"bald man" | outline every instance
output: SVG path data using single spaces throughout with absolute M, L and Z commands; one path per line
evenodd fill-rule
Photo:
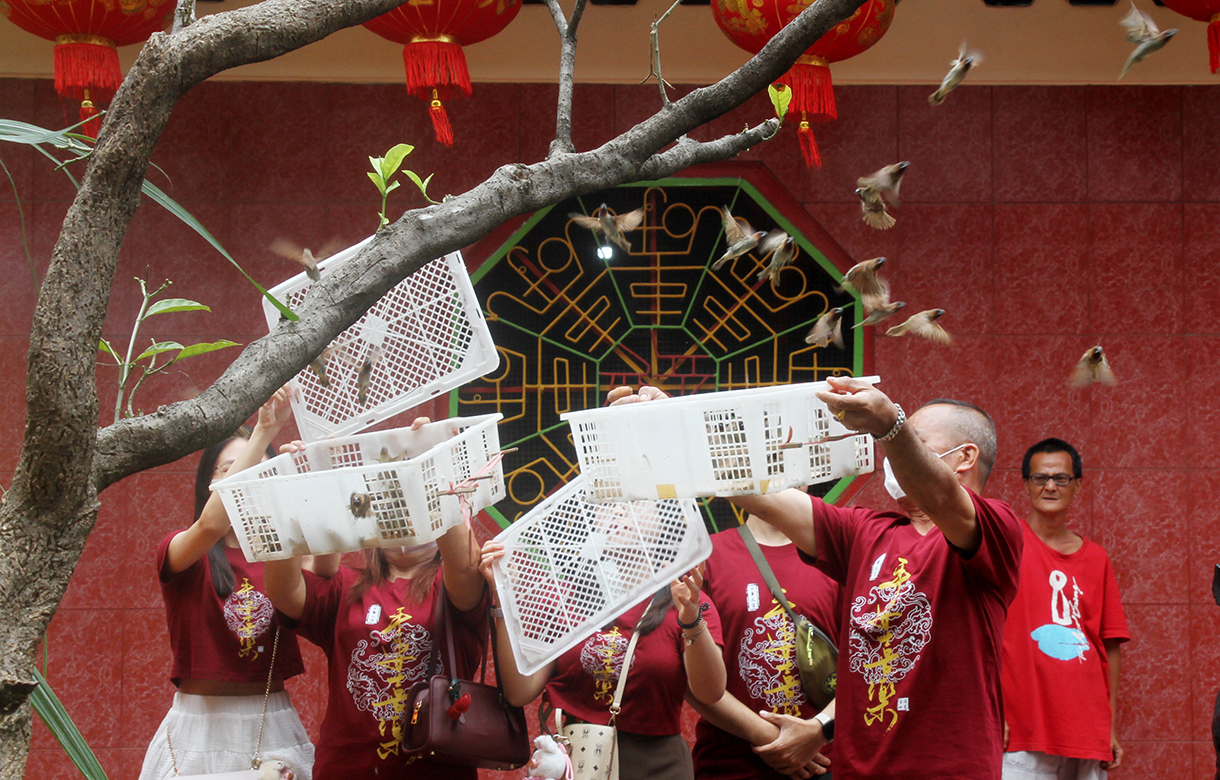
M 835 780 L 1000 780 L 1002 755 L 1001 652 L 1006 610 L 1016 594 L 1023 539 L 1020 519 L 1006 503 L 979 497 L 996 457 L 995 428 L 988 414 L 971 404 L 944 398 L 927 403 L 908 418 L 899 406 L 871 385 L 853 378 L 830 379 L 831 390 L 818 395 L 848 428 L 873 434 L 886 454 L 886 487 L 897 501 L 902 513 L 835 507 L 794 489 L 767 496 L 736 497 L 731 500 L 791 538 L 806 559 L 844 587 L 835 726 Z

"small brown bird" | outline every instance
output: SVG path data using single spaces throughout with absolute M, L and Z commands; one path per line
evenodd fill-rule
M 294 780 L 295 775 L 287 763 L 278 759 L 263 760 L 258 767 L 257 780 Z
M 321 279 L 321 273 L 317 263 L 329 257 L 342 246 L 337 239 L 332 239 L 326 243 L 316 256 L 309 249 L 302 247 L 287 239 L 277 237 L 270 246 L 271 251 L 283 257 L 294 261 L 302 265 L 308 277 L 315 282 Z
M 905 307 L 906 303 L 901 301 L 891 303 L 887 300 L 883 301 L 879 301 L 872 309 L 866 318 L 859 323 L 853 326 L 853 329 L 858 328 L 863 326 L 874 325 L 893 316 L 900 310 Z
M 1172 37 L 1177 34 L 1178 29 L 1171 29 L 1161 32 L 1151 17 L 1138 9 L 1132 0 L 1131 11 L 1119 22 L 1126 30 L 1126 36 L 1128 41 L 1137 45 L 1127 59 L 1118 78 L 1121 80 L 1132 65 L 1137 63 L 1164 47 Z
M 578 225 L 592 230 L 595 234 L 599 233 L 605 235 L 607 239 L 617 245 L 625 251 L 630 251 L 630 243 L 624 234 L 637 228 L 643 221 L 646 210 L 643 206 L 628 213 L 616 216 L 612 214 L 606 204 L 602 203 L 592 216 L 587 216 L 577 213 L 569 213 L 569 217 Z
M 367 516 L 371 506 L 371 498 L 369 494 L 365 493 L 353 492 L 350 497 L 349 502 L 349 507 L 354 516 L 359 517 L 363 517 Z
M 329 387 L 330 383 L 327 371 L 327 366 L 335 350 L 334 345 L 329 345 L 308 365 L 317 376 L 319 384 L 323 387 Z
M 911 316 L 904 322 L 889 328 L 884 335 L 897 337 L 908 333 L 926 338 L 936 343 L 945 344 L 952 344 L 952 337 L 935 321 L 944 314 L 946 310 L 937 308 L 923 311 Z
M 1115 385 L 1117 380 L 1109 364 L 1101 346 L 1095 346 L 1086 350 L 1074 368 L 1071 380 L 1072 386 L 1083 387 L 1095 382 L 1109 386 Z
M 820 316 L 804 339 L 806 343 L 815 347 L 825 347 L 832 342 L 842 350 L 845 346 L 842 334 L 842 316 L 844 311 L 844 307 L 835 307 Z
M 759 243 L 758 248 L 758 254 L 763 257 L 770 255 L 770 262 L 759 274 L 757 278 L 760 282 L 767 278 L 773 283 L 781 270 L 793 261 L 797 254 L 798 249 L 793 238 L 783 230 L 775 229 L 767 233 Z
M 371 378 L 373 367 L 377 364 L 381 357 L 381 349 L 377 345 L 370 348 L 367 356 L 363 362 L 357 378 L 357 385 L 358 391 L 356 400 L 361 407 L 366 406 L 368 401 L 367 393 Z
M 856 193 L 861 201 L 863 221 L 871 227 L 882 230 L 891 228 L 897 221 L 886 209 L 886 201 L 895 206 L 899 205 L 898 194 L 903 175 L 910 164 L 907 160 L 884 167 L 870 175 L 858 178 Z
M 723 225 L 727 247 L 725 252 L 712 266 L 712 272 L 719 271 L 729 260 L 739 257 L 756 247 L 764 236 L 763 231 L 755 231 L 746 219 L 733 216 L 727 205 L 721 208 Z
M 879 257 L 857 263 L 844 275 L 841 285 L 836 288 L 841 291 L 855 290 L 865 301 L 866 311 L 872 311 L 882 302 L 888 302 L 889 290 L 888 284 L 878 276 L 879 269 L 886 261 L 886 257 Z
M 929 96 L 929 103 L 934 106 L 942 104 L 949 93 L 955 89 L 962 81 L 971 68 L 982 63 L 983 57 L 977 52 L 967 52 L 966 43 L 964 42 L 960 45 L 958 58 L 951 62 L 951 68 L 944 78 L 936 91 Z

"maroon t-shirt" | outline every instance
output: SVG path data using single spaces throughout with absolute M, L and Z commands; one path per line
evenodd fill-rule
M 1086 538 L 1079 550 L 1069 555 L 1053 550 L 1024 523 L 1025 535 L 1020 589 L 1009 609 L 1004 638 L 1002 682 L 1005 712 L 1010 731 L 1008 751 L 1032 751 L 1074 758 L 1110 760 L 1111 707 L 1109 697 L 1109 669 L 1105 640 L 1127 641 L 1130 637 L 1114 572 L 1105 550 Z
M 731 529 L 712 535 L 713 552 L 706 564 L 704 591 L 718 607 L 724 636 L 728 692 L 755 712 L 766 710 L 808 719 L 817 713 L 803 692 L 794 653 L 795 639 L 793 624 L 772 594 L 737 529 Z M 759 546 L 793 608 L 832 638 L 838 637 L 838 585 L 823 573 L 803 563 L 796 546 L 790 543 L 780 546 Z M 693 752 L 696 776 L 710 780 L 741 780 L 745 778 L 784 778 L 754 753 L 751 744 L 700 719 L 696 727 L 696 742 Z
M 837 684 L 835 780 L 1000 780 L 1003 724 L 999 668 L 1006 610 L 1016 594 L 1023 541 L 1021 521 L 1006 503 L 971 494 L 981 535 L 980 548 L 968 555 L 953 547 L 937 528 L 922 537 L 905 516 L 896 513 L 835 507 L 813 498 L 818 567 L 845 587 Z
M 408 764 L 402 753 L 404 714 L 411 687 L 427 678 L 432 652 L 445 659 L 447 641 L 433 630 L 434 601 L 445 592 L 441 572 L 437 572 L 433 586 L 422 602 L 408 602 L 410 579 L 387 581 L 366 590 L 356 602 L 347 598 L 359 572 L 343 566 L 334 577 L 327 579 L 305 572 L 306 604 L 300 621 L 284 618 L 301 636 L 323 648 L 328 658 L 328 705 L 321 726 L 313 772 L 314 780 L 351 780 L 369 778 L 424 780 L 456 778 L 474 780 L 477 770 L 416 759 Z M 471 679 L 482 656 L 487 625 L 487 599 L 468 613 L 451 612 L 457 670 L 444 669 L 443 673 Z
M 239 548 L 225 548 L 226 557 L 233 570 L 235 585 L 230 595 L 223 602 L 214 589 L 207 554 L 178 574 L 165 574 L 165 564 L 169 543 L 180 531 L 174 531 L 162 540 L 157 551 L 156 564 L 165 607 L 173 660 L 170 679 L 176 686 L 182 678 L 267 683 L 276 628 L 280 623 L 270 600 L 263 592 L 263 564 L 247 563 Z M 288 631 L 281 631 L 274 666 L 274 679 L 288 679 L 304 671 L 295 635 Z
M 681 732 L 681 710 L 688 685 L 683 659 L 684 639 L 678 623 L 676 610 L 671 608 L 659 626 L 637 642 L 622 701 L 622 709 L 616 720 L 616 728 L 629 733 L 652 736 L 676 735 Z M 635 627 L 648 603 L 648 598 L 625 612 L 608 628 L 597 631 L 586 640 L 557 658 L 555 672 L 546 686 L 546 692 L 553 704 L 583 721 L 605 725 L 609 720 L 609 714 L 627 646 Z M 722 644 L 719 616 L 713 605 L 703 615 L 712 638 L 718 645 Z

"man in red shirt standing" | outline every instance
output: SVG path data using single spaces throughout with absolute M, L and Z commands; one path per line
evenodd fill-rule
M 1050 438 L 1033 445 L 1025 454 L 1021 470 L 1032 507 L 1024 528 L 1025 542 L 1019 591 L 1010 608 L 1004 638 L 1002 672 L 1006 739 L 1003 780 L 1104 780 L 1107 770 L 1119 767 L 1123 753 L 1114 728 L 1121 643 L 1130 639 L 1113 569 L 1103 548 L 1067 528 L 1068 512 L 1082 482 L 1082 463 L 1078 451 L 1064 440 Z

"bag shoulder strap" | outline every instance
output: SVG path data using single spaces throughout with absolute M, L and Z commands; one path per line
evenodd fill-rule
M 621 710 L 621 704 L 629 671 L 631 667 L 634 651 L 640 637 L 639 627 L 652 609 L 653 604 L 651 600 L 637 621 L 625 653 L 622 666 L 616 687 L 613 700 L 609 710 L 611 715 L 610 724 L 612 726 L 617 715 Z
M 784 609 L 795 626 L 799 625 L 798 617 L 792 609 L 787 598 L 784 594 L 773 571 L 761 550 L 754 536 L 744 522 L 737 529 L 774 598 Z

